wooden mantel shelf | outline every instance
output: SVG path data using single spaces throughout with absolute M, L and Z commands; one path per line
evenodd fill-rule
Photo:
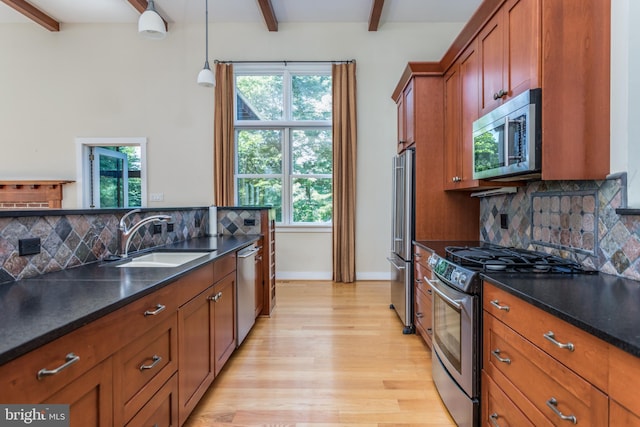
M 58 209 L 62 207 L 61 203 L 63 196 L 62 186 L 65 184 L 75 182 L 71 180 L 0 180 L 0 208 L 7 209 L 42 208 L 49 208 Z

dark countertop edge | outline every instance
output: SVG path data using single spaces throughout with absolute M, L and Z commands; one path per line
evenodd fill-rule
M 44 216 L 86 215 L 92 215 L 121 213 L 123 214 L 132 210 L 132 208 L 112 208 L 108 209 L 42 209 L 20 210 L 0 210 L 0 218 L 5 217 L 21 217 Z M 207 206 L 203 207 L 169 207 L 147 208 L 140 208 L 141 212 L 175 211 L 201 210 L 210 208 Z
M 520 291 L 499 280 L 488 275 L 482 274 L 483 279 L 503 290 L 564 321 L 616 347 L 637 357 L 640 357 L 640 347 L 630 343 L 579 319 L 555 308 L 554 306 L 532 297 L 526 293 Z
M 91 313 L 80 317 L 64 325 L 33 338 L 24 343 L 4 352 L 0 353 L 0 366 L 5 364 L 25 354 L 51 342 L 115 311 L 172 283 L 196 269 L 214 261 L 232 252 L 237 251 L 259 240 L 262 235 L 245 235 L 242 237 L 250 237 L 239 244 L 231 246 L 222 251 L 215 249 L 216 254 L 213 258 L 209 257 L 201 260 L 195 260 L 189 263 L 189 267 L 176 273 L 168 275 L 166 278 L 151 283 L 144 289 L 134 294 L 124 298 Z M 188 241 L 178 243 L 154 248 L 160 250 L 171 250 L 172 246 L 175 247 Z M 46 280 L 46 273 L 39 278 Z M 72 269 L 80 271 L 83 266 Z M 191 249 L 174 249 L 188 251 Z
M 640 208 L 618 208 L 614 211 L 619 215 L 640 215 Z

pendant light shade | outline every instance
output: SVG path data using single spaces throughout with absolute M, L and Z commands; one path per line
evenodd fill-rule
M 138 32 L 145 37 L 155 39 L 163 39 L 166 35 L 166 29 L 165 24 L 162 18 L 155 9 L 154 2 L 153 0 L 148 0 L 147 8 L 140 16 L 138 24 Z
M 205 63 L 203 69 L 199 73 L 197 79 L 198 85 L 205 87 L 213 87 L 215 84 L 215 78 L 214 74 L 210 68 L 208 58 L 208 0 L 205 0 Z

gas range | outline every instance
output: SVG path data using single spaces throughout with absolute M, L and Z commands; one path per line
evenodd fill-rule
M 482 244 L 476 247 L 456 246 L 449 246 L 445 248 L 446 258 L 434 254 L 429 259 L 429 265 L 439 278 L 455 288 L 468 294 L 477 295 L 480 291 L 480 273 L 495 272 L 522 273 L 578 274 L 592 273 L 596 272 L 587 269 L 579 263 L 556 256 L 540 252 L 517 248 L 506 247 L 490 244 Z

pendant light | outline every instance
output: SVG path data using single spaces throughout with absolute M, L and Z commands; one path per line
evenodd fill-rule
M 163 39 L 166 35 L 166 28 L 163 20 L 156 10 L 154 4 L 154 0 L 148 0 L 147 8 L 140 16 L 138 24 L 138 32 L 145 37 L 153 39 Z
M 205 0 L 205 29 L 206 33 L 205 44 L 205 63 L 203 69 L 199 73 L 197 79 L 197 83 L 202 86 L 207 87 L 213 87 L 215 84 L 215 79 L 214 74 L 210 68 L 208 60 L 208 0 Z

